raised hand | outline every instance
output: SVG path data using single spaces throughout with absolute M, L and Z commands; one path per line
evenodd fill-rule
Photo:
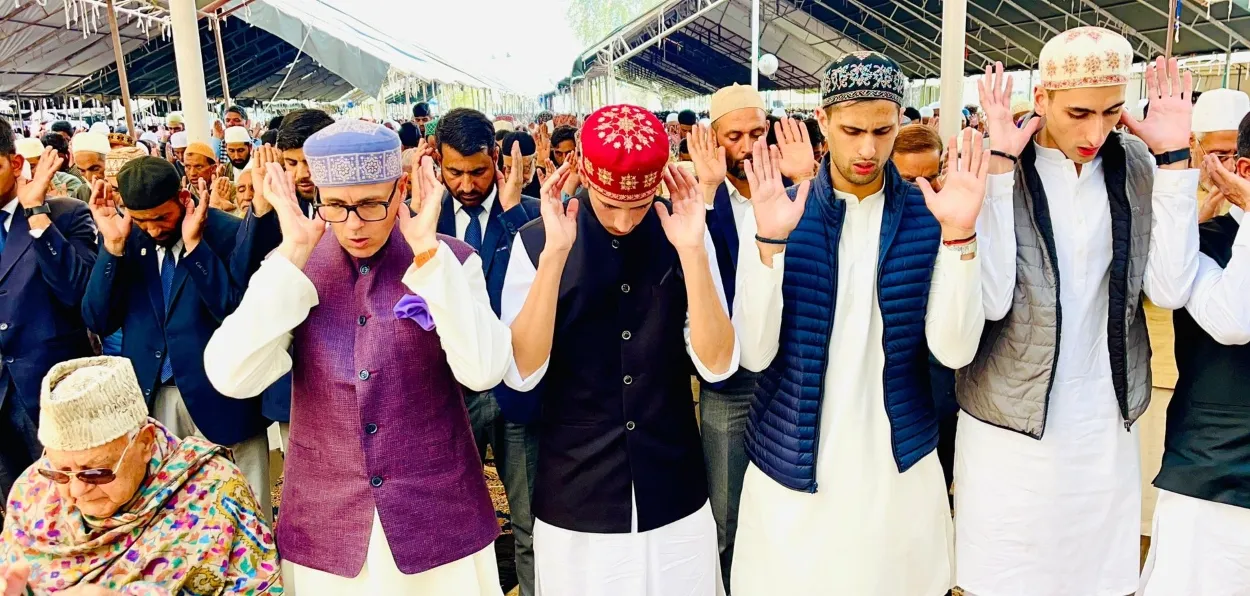
M 927 179 L 919 178 L 916 182 L 923 192 L 927 207 L 941 225 L 943 239 L 949 241 L 967 239 L 975 234 L 975 226 L 985 195 L 986 180 L 989 172 L 989 153 L 983 149 L 983 135 L 971 128 L 965 128 L 962 132 L 962 156 L 958 150 L 958 137 L 952 137 L 948 142 L 946 160 L 946 176 L 940 191 L 935 190 Z
M 434 172 L 432 157 L 423 156 L 416 175 L 416 187 L 413 194 L 413 201 L 420 201 L 417 207 L 417 214 L 413 216 L 409 207 L 401 206 L 398 215 L 400 228 L 414 255 L 422 254 L 438 247 L 436 232 L 443 199 L 443 186 Z
M 187 254 L 192 252 L 201 241 L 209 207 L 209 201 L 201 197 L 197 200 L 188 193 L 182 199 L 185 213 L 182 223 L 182 237 Z
M 103 245 L 107 252 L 117 257 L 123 256 L 126 242 L 131 229 L 131 219 L 129 213 L 119 211 L 120 199 L 115 193 L 111 185 L 105 179 L 97 179 L 92 184 L 92 194 L 88 204 L 97 228 L 103 239 Z
M 1244 210 L 1250 202 L 1250 182 L 1225 168 L 1216 156 L 1208 155 L 1204 164 L 1211 175 L 1211 180 L 1215 187 L 1212 191 L 1213 195 L 1217 193 L 1230 203 Z M 1212 210 L 1212 218 L 1219 206 L 1218 202 Z M 1153 106 L 1150 111 L 1153 115 Z
M 540 210 L 546 237 L 544 252 L 551 251 L 556 254 L 567 254 L 574 244 L 577 234 L 577 217 L 579 210 L 579 199 L 571 198 L 566 206 L 561 200 L 561 193 L 570 178 L 576 175 L 568 161 L 553 173 L 542 185 Z
M 985 114 L 984 123 L 990 138 L 991 150 L 996 150 L 1013 156 L 1019 156 L 1040 128 L 1041 118 L 1031 118 L 1023 127 L 1017 127 L 1012 117 L 1011 101 L 1013 82 L 1012 76 L 1004 73 L 1002 62 L 996 62 L 992 67 L 987 65 L 984 77 L 977 82 L 982 110 Z M 1014 163 L 1002 157 L 994 159 L 994 173 L 1003 173 L 1014 170 Z
M 267 177 L 267 164 L 273 163 L 282 168 L 282 161 L 281 152 L 271 145 L 265 145 L 257 148 L 253 156 L 251 166 L 254 171 L 253 176 L 253 185 L 254 191 L 251 209 L 253 214 L 258 217 L 266 215 L 272 208 L 270 200 L 266 196 L 264 189 L 264 182 Z
M 521 203 L 523 185 L 522 178 L 524 166 L 520 147 L 520 143 L 513 143 L 511 150 L 511 156 L 512 166 L 507 170 L 507 174 L 497 170 L 496 175 L 497 185 L 499 189 L 498 195 L 501 208 L 505 212 Z
M 32 179 L 28 181 L 19 180 L 17 190 L 19 203 L 22 208 L 27 209 L 37 207 L 45 202 L 48 189 L 55 174 L 64 162 L 54 148 L 49 147 L 45 149 L 40 158 L 39 163 L 32 173 Z
M 218 120 L 214 120 L 213 129 L 212 133 L 214 137 L 220 140 L 224 140 L 224 134 L 225 130 L 222 121 Z
M 279 164 L 270 162 L 265 165 L 263 184 L 255 185 L 259 172 L 252 174 L 258 200 L 261 195 L 259 189 L 264 187 L 264 193 L 278 217 L 282 238 L 278 251 L 293 264 L 302 269 L 325 231 L 325 224 L 315 212 L 310 220 L 301 210 L 293 181 Z
M 666 188 L 669 189 L 672 212 L 661 202 L 655 202 L 654 207 L 666 236 L 679 253 L 690 250 L 703 250 L 706 231 L 706 207 L 694 175 L 674 164 L 669 164 L 663 172 L 663 180 Z
M 687 138 L 688 149 L 695 167 L 696 177 L 700 186 L 713 189 L 724 183 L 727 175 L 726 149 L 718 144 L 710 128 L 697 123 Z M 710 197 L 705 194 L 704 199 L 710 201 Z
M 213 180 L 209 202 L 209 206 L 221 210 L 229 212 L 233 211 L 235 207 L 233 200 L 234 191 L 232 181 L 227 177 L 222 176 Z
M 753 150 L 754 159 L 745 161 L 744 165 L 751 194 L 751 204 L 756 219 L 758 235 L 764 238 L 780 241 L 785 241 L 798 224 L 805 210 L 810 182 L 800 183 L 795 200 L 791 200 L 787 194 L 780 169 L 781 156 L 778 147 L 767 147 L 765 137 L 756 140 Z
M 1127 109 L 1122 111 L 1121 120 L 1128 128 L 1130 132 L 1143 140 L 1154 155 L 1186 148 L 1190 143 L 1192 106 L 1191 97 L 1193 86 L 1191 72 L 1180 73 L 1176 57 L 1165 61 L 1161 56 L 1154 63 L 1147 64 L 1144 75 L 1149 103 L 1149 114 L 1143 121 L 1136 120 Z
M 807 127 L 799 120 L 785 117 L 774 125 L 781 157 L 780 170 L 783 175 L 795 182 L 799 182 L 813 178 L 815 173 L 815 163 L 814 153 Z

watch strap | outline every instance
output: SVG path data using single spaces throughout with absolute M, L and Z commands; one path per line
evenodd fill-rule
M 1186 147 L 1184 148 L 1157 154 L 1154 155 L 1157 166 L 1164 166 L 1183 161 L 1189 160 L 1191 156 L 1190 148 Z
M 28 219 L 37 215 L 46 215 L 51 213 L 50 207 L 45 203 L 35 207 L 24 209 L 24 215 Z

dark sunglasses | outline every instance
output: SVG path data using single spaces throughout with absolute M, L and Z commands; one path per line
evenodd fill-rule
M 65 472 L 45 467 L 37 468 L 38 473 L 47 479 L 59 484 L 68 484 L 72 478 L 76 478 L 81 482 L 92 485 L 104 485 L 113 482 L 116 478 L 116 469 L 125 458 L 130 446 L 134 444 L 136 435 L 131 438 L 117 462 L 112 469 L 92 469 L 75 472 Z

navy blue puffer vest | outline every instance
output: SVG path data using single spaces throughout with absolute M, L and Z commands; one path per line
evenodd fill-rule
M 804 216 L 789 238 L 785 259 L 783 294 L 784 302 L 779 352 L 764 373 L 748 416 L 747 449 L 752 462 L 776 482 L 795 490 L 815 492 L 820 417 L 835 308 L 838 244 L 846 207 L 843 200 L 834 198 L 827 157 L 812 187 Z M 938 433 L 937 418 L 929 380 L 929 354 L 925 338 L 925 316 L 932 272 L 940 244 L 940 226 L 927 207 L 920 189 L 902 180 L 892 163 L 886 164 L 885 202 L 880 239 L 877 296 L 883 320 L 884 375 L 882 380 L 896 463 L 901 473 L 936 448 Z

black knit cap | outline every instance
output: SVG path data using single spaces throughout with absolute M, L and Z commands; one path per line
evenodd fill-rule
M 696 124 L 698 120 L 697 114 L 694 111 L 686 109 L 688 110 L 682 110 L 678 115 L 678 121 L 680 125 L 692 126 Z
M 893 59 L 876 52 L 865 51 L 848 53 L 826 67 L 821 84 L 822 108 L 843 102 L 858 100 L 887 100 L 902 106 L 906 80 L 901 68 Z
M 126 163 L 120 170 L 117 177 L 118 183 L 117 187 L 125 207 L 130 210 L 146 210 L 156 208 L 171 200 L 176 199 L 181 189 L 181 180 L 174 166 L 166 160 L 150 156 L 143 156 Z

